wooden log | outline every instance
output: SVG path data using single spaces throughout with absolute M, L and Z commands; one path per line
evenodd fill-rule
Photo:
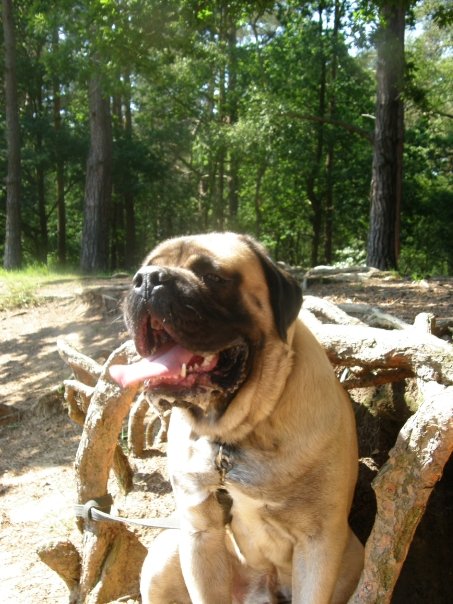
M 65 392 L 65 399 L 67 403 L 70 418 L 81 425 L 84 423 L 89 403 L 94 392 L 94 386 L 89 386 L 77 380 L 64 380 Z
M 326 299 L 315 296 L 305 295 L 303 302 L 303 309 L 312 313 L 316 316 L 320 316 L 326 319 L 328 323 L 347 325 L 365 325 L 387 329 L 405 329 L 411 327 L 411 325 L 392 315 L 384 312 L 378 308 L 367 304 L 342 303 L 337 305 Z
M 113 460 L 112 464 L 114 473 L 119 487 L 123 495 L 127 495 L 133 488 L 133 479 L 134 471 L 130 463 L 126 454 L 118 442 L 115 447 Z
M 158 445 L 167 441 L 169 423 L 171 415 L 171 410 L 169 409 L 163 411 L 154 405 L 155 412 L 156 414 L 154 419 L 146 425 L 146 444 L 148 448 L 154 445 Z
M 41 546 L 37 549 L 37 553 L 42 562 L 43 562 L 58 574 L 65 581 L 70 593 L 69 600 L 69 604 L 74 604 L 78 601 L 79 591 L 80 570 L 81 562 L 80 555 L 76 548 L 70 540 L 63 540 L 59 541 L 51 541 Z
M 150 454 L 153 446 L 166 442 L 168 426 L 171 410 L 162 412 L 158 405 L 154 404 L 152 399 L 148 393 L 144 392 L 139 395 L 130 412 L 128 426 L 128 446 L 133 455 L 137 457 L 143 457 Z
M 366 304 L 343 303 L 338 305 L 339 308 L 349 315 L 357 316 L 361 318 L 363 322 L 372 327 L 377 327 L 385 329 L 405 329 L 411 327 L 410 324 L 389 313 L 383 311 L 376 307 Z
M 453 450 L 453 388 L 432 382 L 424 386 L 424 401 L 417 411 L 404 425 L 386 463 L 382 468 L 373 482 L 377 503 L 377 512 L 373 528 L 365 548 L 365 564 L 361 579 L 348 604 L 387 604 L 391 602 L 392 593 L 418 524 L 424 512 L 430 495 L 435 485 L 442 475 L 443 469 Z
M 348 390 L 354 389 L 374 387 L 386 384 L 400 382 L 403 380 L 413 377 L 413 372 L 407 369 L 380 369 L 382 370 L 367 371 L 363 371 L 358 376 L 346 374 L 341 380 L 342 386 Z
M 323 324 L 304 311 L 300 315 L 324 347 L 332 363 L 336 365 L 347 366 L 363 366 L 369 368 L 389 368 L 412 371 L 414 375 L 426 381 L 436 381 L 445 385 L 453 385 L 453 354 L 451 345 L 430 334 L 422 334 L 413 329 L 398 330 L 388 331 L 370 327 Z
M 319 315 L 327 319 L 329 323 L 341 324 L 344 325 L 367 325 L 362 321 L 353 317 L 348 314 L 338 306 L 325 299 L 314 296 L 306 295 L 303 299 L 303 308 L 318 316 Z
M 391 272 L 381 271 L 374 268 L 363 266 L 354 266 L 342 268 L 327 266 L 318 266 L 308 270 L 303 277 L 303 285 L 304 289 L 309 288 L 311 284 L 322 283 L 341 283 L 352 282 L 356 283 L 362 281 L 377 278 L 384 279 L 388 281 L 395 280 L 395 276 Z
M 380 327 L 386 329 L 405 329 L 411 327 L 410 324 L 389 313 L 385 313 L 378 308 L 364 303 L 339 303 L 337 306 L 348 315 L 358 318 L 370 326 L 375 327 Z M 430 313 L 419 313 L 416 318 L 428 315 L 427 319 L 432 323 L 431 328 L 429 332 L 438 337 L 447 336 L 451 336 L 453 332 L 453 318 L 449 317 L 437 317 Z M 418 327 L 414 320 L 414 327 Z M 337 324 L 338 321 L 331 321 Z M 316 299 L 318 297 L 311 296 Z M 311 310 L 308 306 L 307 310 Z
M 132 454 L 137 457 L 143 457 L 145 449 L 145 429 L 144 422 L 145 416 L 150 407 L 150 403 L 144 394 L 142 392 L 133 405 L 130 413 L 128 425 L 128 447 Z
M 99 378 L 95 386 L 86 415 L 83 431 L 76 457 L 75 466 L 78 503 L 84 504 L 90 500 L 106 496 L 109 473 L 114 462 L 118 436 L 123 421 L 136 394 L 136 386 L 121 390 L 110 378 L 109 368 L 112 363 L 128 363 L 135 354 L 135 350 L 130 342 L 118 349 L 111 355 L 103 367 Z M 83 532 L 81 565 L 79 591 L 76 602 L 80 604 L 100 604 L 113 600 L 137 589 L 142 562 L 147 550 L 139 541 L 135 534 L 128 531 L 124 525 L 86 519 L 80 522 Z M 69 355 L 73 364 L 75 356 L 65 345 L 64 349 Z
M 309 269 L 305 275 L 311 276 L 315 276 L 338 275 L 340 276 L 348 274 L 362 274 L 360 273 L 369 274 L 387 275 L 390 273 L 383 272 L 378 269 L 373 268 L 362 265 L 354 265 L 347 267 L 342 267 L 327 265 L 319 265 Z
M 93 386 L 88 386 L 76 380 L 64 380 L 65 390 L 65 399 L 68 405 L 68 409 L 69 417 L 78 424 L 83 426 L 86 418 L 86 415 L 90 402 L 95 390 Z M 133 487 L 133 471 L 127 457 L 117 442 L 113 460 L 113 468 L 119 487 L 123 494 L 129 493 Z M 77 359 L 77 354 L 73 354 L 73 359 Z
M 87 386 L 95 386 L 102 372 L 102 366 L 88 356 L 81 353 L 71 346 L 63 339 L 57 339 L 57 345 L 58 351 L 64 362 L 70 366 L 77 380 L 78 380 Z
M 389 313 L 383 311 L 377 307 L 363 303 L 345 303 L 335 304 L 326 299 L 315 296 L 305 295 L 303 305 L 304 311 L 311 313 L 326 320 L 325 322 L 339 324 L 363 324 L 373 327 L 385 329 L 407 329 L 413 327 L 420 328 L 419 322 L 429 321 L 431 327 L 429 332 L 438 337 L 445 336 L 451 336 L 453 332 L 453 318 L 437 317 L 430 313 L 419 313 L 416 318 L 412 327 L 412 325 Z

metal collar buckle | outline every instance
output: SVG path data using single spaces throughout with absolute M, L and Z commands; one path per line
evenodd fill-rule
M 215 462 L 216 468 L 220 475 L 220 484 L 223 486 L 225 483 L 225 479 L 228 472 L 232 469 L 233 465 L 231 457 L 231 453 L 228 449 L 228 445 L 224 444 L 220 444 L 218 452 L 215 458 Z

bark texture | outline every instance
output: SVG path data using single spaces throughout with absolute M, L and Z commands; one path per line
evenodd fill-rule
M 20 135 L 16 67 L 16 40 L 12 0 L 2 0 L 2 15 L 5 56 L 4 60 L 5 76 L 5 96 L 7 152 L 6 199 L 6 224 L 4 262 L 4 268 L 9 270 L 20 268 L 22 259 L 21 254 L 21 168 Z
M 87 164 L 81 258 L 81 270 L 88 273 L 105 270 L 108 268 L 108 247 L 109 233 L 108 228 L 112 189 L 112 130 L 110 108 L 110 100 L 103 91 L 100 78 L 95 75 L 90 79 L 89 94 L 90 128 L 90 149 Z
M 66 239 L 67 235 L 66 230 L 65 180 L 65 166 L 63 154 L 59 153 L 55 163 L 56 175 L 56 198 L 57 220 L 57 251 L 58 263 L 63 267 L 66 263 L 67 256 Z M 61 109 L 62 101 L 61 97 L 60 84 L 56 76 L 53 80 L 53 118 L 55 135 L 58 142 L 58 147 L 62 150 L 62 122 Z M 56 27 L 52 33 L 52 43 L 57 53 L 58 51 L 59 41 L 58 30 Z
M 392 331 L 357 325 L 343 325 L 323 324 L 303 309 L 301 316 L 322 344 L 333 364 L 348 367 L 358 366 L 373 370 L 386 369 L 407 370 L 414 376 L 427 381 L 436 381 L 445 385 L 453 385 L 453 353 L 450 345 L 442 340 L 429 334 L 422 334 L 413 328 L 404 330 Z
M 135 352 L 129 345 L 124 345 L 115 351 L 102 367 L 61 341 L 59 345 L 60 353 L 81 380 L 70 380 L 66 387 L 66 395 L 74 417 L 74 406 L 78 406 L 78 420 L 84 419 L 84 427 L 75 461 L 75 469 L 78 503 L 82 504 L 108 496 L 107 487 L 110 470 L 112 466 L 122 487 L 125 480 L 123 474 L 129 466 L 122 451 L 118 451 L 118 436 L 123 421 L 129 410 L 136 393 L 135 387 L 122 390 L 110 380 L 109 368 L 112 363 L 126 363 Z M 70 589 L 72 603 L 79 604 L 99 604 L 112 601 L 138 590 L 139 574 L 147 550 L 135 535 L 123 525 L 106 522 L 96 522 L 89 518 L 78 521 L 83 534 L 78 575 L 74 573 L 75 561 L 72 553 L 69 567 L 54 561 L 72 549 L 66 542 L 42 548 L 42 559 L 62 577 Z
M 371 534 L 367 541 L 365 551 L 365 566 L 358 586 L 349 604 L 386 604 L 391 602 L 392 594 L 416 529 L 422 517 L 434 486 L 441 477 L 444 468 L 453 450 L 453 386 L 446 387 L 436 383 L 430 383 L 423 387 L 424 401 L 417 411 L 404 425 L 393 448 L 390 452 L 388 461 L 381 469 L 373 483 L 377 504 L 377 513 Z
M 379 329 L 358 324 L 356 319 L 347 320 L 348 315 L 327 301 L 308 296 L 301 313 L 302 317 L 323 345 L 332 363 L 338 366 L 360 368 L 361 374 L 355 379 L 344 381 L 345 386 L 355 388 L 397 381 L 416 375 L 420 402 L 418 409 L 406 422 L 400 431 L 394 446 L 390 451 L 388 460 L 380 470 L 372 484 L 376 497 L 377 511 L 372 530 L 365 547 L 365 566 L 357 588 L 348 604 L 390 604 L 392 595 L 417 527 L 423 515 L 433 488 L 440 478 L 453 450 L 453 352 L 450 344 L 432 335 L 436 323 L 429 314 L 423 313 L 416 318 L 413 327 L 385 316 L 386 327 L 392 323 L 396 330 Z M 314 314 L 336 323 L 323 324 Z
M 377 95 L 371 191 L 371 201 L 367 261 L 368 265 L 382 270 L 396 269 L 399 250 L 399 219 L 402 191 L 403 123 L 404 110 L 402 97 L 404 76 L 404 35 L 407 0 L 383 1 L 380 13 L 381 25 L 377 35 Z
M 52 569 L 59 574 L 66 584 L 70 593 L 69 600 L 69 604 L 76 604 L 79 592 L 80 568 L 81 565 L 80 554 L 70 540 L 63 541 L 53 541 L 45 544 L 39 548 L 37 552 L 40 559 Z

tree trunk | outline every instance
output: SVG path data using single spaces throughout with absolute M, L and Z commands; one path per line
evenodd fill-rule
M 132 268 L 136 267 L 137 261 L 136 226 L 134 196 L 132 192 L 126 192 L 124 196 L 125 216 L 125 268 Z
M 124 265 L 125 251 L 125 238 L 124 234 L 125 210 L 122 189 L 124 186 L 122 182 L 115 183 L 112 178 L 112 201 L 110 209 L 110 257 L 110 268 L 113 270 Z M 118 135 L 121 140 L 123 137 L 121 131 L 124 127 L 123 118 L 123 109 L 122 96 L 119 94 L 113 96 L 111 100 L 111 109 L 113 121 L 116 127 Z
M 258 239 L 261 235 L 262 219 L 262 202 L 261 195 L 262 185 L 265 173 L 267 169 L 267 164 L 265 160 L 263 160 L 259 163 L 255 183 L 254 206 L 255 208 L 255 234 Z
M 333 239 L 334 217 L 334 188 L 335 138 L 330 127 L 327 147 L 326 170 L 326 192 L 325 225 L 324 256 L 326 264 L 332 264 L 333 260 Z M 339 0 L 335 0 L 334 13 L 334 24 L 332 34 L 332 49 L 330 73 L 330 85 L 331 91 L 329 94 L 329 118 L 333 121 L 336 117 L 336 108 L 337 104 L 336 93 L 336 85 L 338 66 L 338 33 L 340 29 L 343 5 Z
M 236 22 L 234 18 L 230 16 L 228 28 L 228 97 L 227 101 L 228 113 L 228 120 L 230 125 L 234 125 L 238 122 L 237 81 L 237 72 L 238 68 L 237 59 L 237 39 Z M 239 173 L 240 161 L 237 149 L 234 148 L 229 151 L 229 168 L 228 189 L 229 211 L 229 227 L 234 230 L 237 226 L 237 220 L 239 205 Z
M 134 193 L 129 189 L 124 195 L 125 221 L 125 267 L 135 267 L 137 262 L 136 226 L 135 211 L 135 202 Z M 126 77 L 126 81 L 128 85 L 128 93 L 125 102 L 125 127 L 127 140 L 132 142 L 133 131 L 132 126 L 132 122 L 131 101 L 129 92 L 130 90 L 130 77 L 128 73 Z
M 226 65 L 222 63 L 220 69 L 219 77 L 218 114 L 218 118 L 220 139 L 215 161 L 217 168 L 213 218 L 214 218 L 214 228 L 222 231 L 224 227 L 225 210 L 224 206 L 225 202 L 225 180 L 226 172 L 225 168 L 227 153 L 225 142 L 221 130 L 225 122 L 226 112 L 226 92 L 227 82 L 226 84 L 227 70 Z M 221 20 L 219 36 L 222 46 L 224 45 L 226 36 L 223 16 L 224 10 L 221 6 Z
M 404 34 L 407 0 L 398 0 L 394 2 L 388 0 L 381 7 L 381 23 L 377 41 L 377 95 L 374 148 L 372 172 L 370 221 L 368 237 L 368 246 L 367 265 L 384 270 L 396 269 L 399 249 L 399 220 L 402 190 L 403 119 L 404 111 L 402 95 L 404 75 Z
M 21 222 L 20 195 L 21 179 L 20 170 L 21 166 L 20 151 L 20 131 L 17 86 L 16 67 L 16 47 L 12 0 L 2 0 L 2 10 L 3 30 L 5 49 L 5 90 L 7 151 L 8 156 L 7 165 L 6 190 L 6 224 L 4 266 L 8 270 L 20 268 L 22 259 L 21 248 Z
M 99 77 L 93 75 L 90 81 L 89 88 L 90 134 L 90 149 L 87 164 L 85 195 L 84 220 L 82 236 L 81 269 L 85 272 L 105 271 L 108 267 L 109 213 L 111 203 L 112 183 L 112 131 L 110 109 L 110 99 L 104 96 Z
M 40 262 L 47 264 L 48 244 L 48 231 L 46 207 L 45 184 L 45 171 L 43 159 L 43 136 L 40 124 L 37 129 L 36 142 L 36 149 L 38 160 L 36 171 L 38 202 L 39 234 L 37 256 Z M 42 77 L 38 74 L 37 91 L 37 115 L 42 116 L 43 112 L 42 89 Z
M 39 161 L 36 172 L 37 183 L 38 203 L 39 227 L 39 234 L 37 256 L 40 262 L 47 264 L 48 245 L 48 241 L 47 218 L 45 202 L 45 173 L 43 165 L 41 161 Z M 39 133 L 37 147 L 39 151 L 42 147 L 42 137 Z
M 61 148 L 61 101 L 60 84 L 55 76 L 53 83 L 53 107 L 54 127 L 57 143 L 56 172 L 56 198 L 57 220 L 57 252 L 58 264 L 63 267 L 66 263 L 67 258 L 66 241 L 66 214 L 64 184 L 64 163 L 63 154 L 60 152 Z M 53 30 L 53 45 L 56 53 L 58 50 L 58 29 Z
M 310 173 L 307 180 L 307 195 L 312 207 L 312 215 L 311 220 L 313 233 L 312 238 L 311 265 L 316 266 L 319 261 L 319 253 L 322 235 L 322 227 L 324 218 L 325 209 L 320 191 L 319 177 L 320 173 L 324 148 L 324 122 L 322 121 L 325 116 L 326 110 L 326 82 L 327 72 L 326 59 L 323 38 L 323 5 L 321 4 L 318 10 L 319 16 L 320 70 L 320 74 L 318 94 L 318 116 L 322 119 L 316 125 L 316 146 L 315 155 Z

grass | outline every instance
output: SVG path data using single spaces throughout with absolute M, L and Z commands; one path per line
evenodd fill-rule
M 32 265 L 22 270 L 8 271 L 0 268 L 0 311 L 9 310 L 17 308 L 27 308 L 38 305 L 41 301 L 39 294 L 40 288 L 55 281 L 80 279 L 80 275 L 54 271 L 43 265 Z

